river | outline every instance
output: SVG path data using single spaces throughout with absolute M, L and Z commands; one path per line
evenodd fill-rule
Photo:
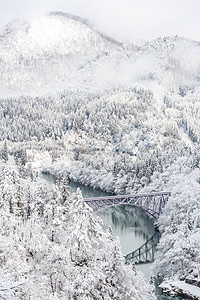
M 119 237 L 123 254 L 125 255 L 135 250 L 144 244 L 155 232 L 154 224 L 152 219 L 148 217 L 146 213 L 139 208 L 123 205 L 125 206 L 112 207 L 98 213 L 96 213 L 103 221 L 103 228 L 106 230 L 111 225 L 113 232 L 113 236 Z M 69 181 L 69 190 L 70 194 L 76 191 L 77 188 L 80 188 L 82 192 L 84 198 L 97 197 L 111 195 L 105 192 L 91 188 L 91 187 L 82 185 L 73 181 Z M 151 268 L 152 264 L 143 264 L 137 265 L 137 269 L 143 272 L 147 280 L 149 280 L 151 272 Z M 157 289 L 157 300 L 185 300 L 190 298 L 180 297 L 173 297 L 161 294 L 161 290 Z M 49 174 L 41 174 L 41 176 L 51 184 L 56 182 L 56 176 Z

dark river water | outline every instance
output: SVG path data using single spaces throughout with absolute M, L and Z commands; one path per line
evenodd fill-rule
M 153 220 L 148 217 L 140 208 L 135 208 L 130 206 L 125 205 L 109 208 L 96 214 L 103 220 L 103 228 L 106 230 L 111 225 L 113 232 L 113 236 L 119 237 L 123 254 L 125 255 L 135 250 L 144 244 L 155 232 Z M 88 186 L 84 186 L 78 183 L 73 182 L 69 180 L 69 192 L 71 193 L 75 192 L 79 187 L 82 192 L 84 198 L 97 197 L 111 195 L 100 190 L 96 190 Z M 137 269 L 143 272 L 147 280 L 149 280 L 151 272 L 151 263 L 147 264 L 143 264 L 137 265 Z M 174 297 L 162 295 L 160 290 L 157 288 L 157 300 L 184 300 L 189 299 L 184 297 Z M 51 184 L 56 182 L 56 176 L 49 174 L 41 174 L 41 176 Z

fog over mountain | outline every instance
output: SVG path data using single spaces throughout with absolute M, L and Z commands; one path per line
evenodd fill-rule
M 29 20 L 16 20 L 6 25 L 0 32 L 0 54 L 1 86 L 2 94 L 9 95 L 23 93 L 42 94 L 54 91 L 60 91 L 68 87 L 77 87 L 92 90 L 112 89 L 118 85 L 130 86 L 141 85 L 152 88 L 165 89 L 179 89 L 179 87 L 189 84 L 193 86 L 198 82 L 199 74 L 199 57 L 200 47 L 198 42 L 194 42 L 177 36 L 161 38 L 142 44 L 124 44 L 116 41 L 98 32 L 90 26 L 86 20 L 68 14 L 60 13 L 53 13 L 37 18 L 33 18 Z
M 149 40 L 154 39 L 160 36 L 177 35 L 193 39 L 199 41 L 199 35 L 200 25 L 199 16 L 200 4 L 198 0 L 161 0 L 116 0 L 67 0 L 17 0 L 10 0 L 6 1 L 1 1 L 1 10 L 0 27 L 4 26 L 8 22 L 13 19 L 40 15 L 52 11 L 65 11 L 75 15 L 83 16 L 89 20 L 98 30 L 120 41 Z

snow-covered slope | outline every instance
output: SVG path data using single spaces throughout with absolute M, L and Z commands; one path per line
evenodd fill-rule
M 180 87 L 189 86 L 193 88 L 198 83 L 200 76 L 200 44 L 195 42 L 178 37 L 172 37 L 160 38 L 142 45 L 130 44 L 126 45 L 113 40 L 98 32 L 89 25 L 87 21 L 78 17 L 63 13 L 50 13 L 50 14 L 28 20 L 16 20 L 10 23 L 4 28 L 0 30 L 0 79 L 1 95 L 9 96 L 23 94 L 29 95 L 44 94 L 70 89 L 80 89 L 92 92 L 110 90 L 119 86 L 137 86 L 148 87 L 160 96 L 167 90 L 178 91 Z
M 39 87 L 55 82 L 59 85 L 60 82 L 65 82 L 66 78 L 72 76 L 74 70 L 78 70 L 90 61 L 95 60 L 103 54 L 119 47 L 120 44 L 98 33 L 89 26 L 81 19 L 66 14 L 56 13 L 53 13 L 39 18 L 34 18 L 30 20 L 16 20 L 10 23 L 0 31 L 0 55 L 1 85 L 9 87 L 19 92 L 25 90 L 27 94 L 27 88 L 34 90 L 34 86 Z
M 110 136 L 108 140 L 113 140 L 112 148 L 123 153 L 140 153 L 149 149 L 164 149 L 170 145 L 185 145 L 189 147 L 200 140 L 200 128 L 198 124 L 200 93 L 199 85 L 200 77 L 200 43 L 177 37 L 159 38 L 141 45 L 119 43 L 103 35 L 90 26 L 87 21 L 78 17 L 63 13 L 50 13 L 50 14 L 29 20 L 18 20 L 10 23 L 0 31 L 0 98 L 14 97 L 14 102 L 18 95 L 26 96 L 44 95 L 44 108 L 42 98 L 36 106 L 43 112 L 42 126 L 48 126 L 50 115 L 46 108 L 52 106 L 51 110 L 53 119 L 51 124 L 60 129 L 60 137 L 67 131 L 65 127 L 73 129 L 75 119 L 79 119 L 78 123 L 84 122 L 80 129 L 88 132 L 89 122 L 95 123 L 103 120 L 103 126 L 107 128 Z M 19 135 L 19 129 L 26 118 L 19 106 L 20 101 L 25 105 L 22 98 L 16 106 L 10 102 L 1 100 L 1 139 L 9 138 L 16 141 L 28 139 L 33 135 L 42 140 L 46 138 L 41 126 L 37 133 L 32 129 L 23 130 L 22 136 Z M 124 128 L 121 137 L 113 130 L 108 115 L 114 111 L 116 115 L 116 124 L 113 128 Z M 30 105 L 39 100 L 26 97 L 27 111 L 31 111 L 32 117 L 34 109 Z M 105 139 L 105 132 L 101 129 L 94 130 L 94 134 Z M 23 119 L 18 125 L 11 126 L 15 115 Z M 58 101 L 51 100 L 47 97 L 53 93 Z M 110 111 L 105 109 L 107 105 L 113 107 Z M 84 112 L 85 106 L 89 112 Z M 11 119 L 8 125 L 8 115 Z M 126 121 L 122 121 L 122 114 Z M 94 103 L 92 112 L 92 100 Z M 34 125 L 38 122 L 34 119 Z M 71 104 L 67 107 L 69 100 Z M 31 124 L 26 122 L 25 126 Z
M 34 18 L 29 21 L 15 21 L 8 24 L 1 32 L 1 50 L 7 49 L 8 53 L 7 57 L 4 51 L 1 52 L 2 58 L 8 63 L 12 63 L 12 59 L 16 59 L 20 65 L 20 58 L 24 60 L 38 59 L 44 57 L 47 55 L 75 55 L 80 54 L 89 58 L 93 55 L 96 55 L 112 47 L 112 42 L 102 36 L 96 32 L 87 25 L 76 19 L 70 18 L 64 15 L 53 14 L 52 14 L 38 18 Z

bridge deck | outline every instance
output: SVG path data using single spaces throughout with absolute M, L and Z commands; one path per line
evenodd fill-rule
M 135 194 L 119 195 L 114 195 L 102 197 L 85 198 L 84 197 L 84 201 L 89 202 L 89 201 L 100 200 L 107 200 L 127 198 L 134 198 L 145 197 L 160 196 L 165 195 L 163 196 L 167 195 L 165 196 L 172 194 L 169 192 L 151 192 L 153 193 L 143 194 Z

